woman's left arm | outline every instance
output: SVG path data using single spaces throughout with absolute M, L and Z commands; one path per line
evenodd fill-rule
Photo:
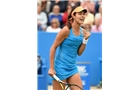
M 83 34 L 84 38 L 83 36 L 83 41 L 79 48 L 77 53 L 78 53 L 79 56 L 82 55 L 82 54 L 85 49 L 86 45 L 88 41 L 88 39 L 90 36 L 91 35 L 90 32 L 83 29 Z

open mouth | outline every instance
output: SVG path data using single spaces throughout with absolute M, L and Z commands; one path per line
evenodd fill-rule
M 84 20 L 85 19 L 81 19 L 79 20 L 83 22 Z

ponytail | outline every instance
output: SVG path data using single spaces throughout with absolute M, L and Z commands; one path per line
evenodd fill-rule
M 68 18 L 67 22 L 68 20 L 67 25 L 67 26 L 70 30 L 72 27 L 73 17 L 72 19 L 71 15 L 69 15 Z
M 76 7 L 73 7 L 73 8 L 68 17 L 67 24 L 66 25 L 70 30 L 72 28 L 72 24 L 74 20 L 73 19 L 71 15 L 71 14 Z M 74 15 L 76 14 L 75 12 Z

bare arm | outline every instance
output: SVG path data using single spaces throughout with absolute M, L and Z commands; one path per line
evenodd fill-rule
M 57 48 L 68 35 L 69 34 L 69 30 L 67 26 L 65 27 L 58 33 L 54 42 L 51 48 L 50 49 L 50 68 L 54 69 L 54 60 L 55 52 Z
M 85 50 L 86 44 L 84 44 L 82 43 L 79 48 L 77 53 L 78 53 L 79 56 L 82 55 L 83 51 Z M 90 36 L 91 35 L 90 32 L 83 29 L 83 34 L 86 41 Z
M 79 48 L 78 50 L 78 54 L 79 56 L 82 55 L 83 51 L 85 50 L 86 44 L 84 44 L 82 43 Z

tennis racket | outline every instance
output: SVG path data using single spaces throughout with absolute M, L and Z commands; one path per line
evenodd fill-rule
M 58 81 L 62 89 L 63 90 L 70 90 L 69 87 L 71 86 L 75 86 L 79 88 L 81 90 L 83 90 L 81 87 L 75 84 L 69 84 L 60 80 L 56 75 L 53 75 L 53 78 L 57 81 Z M 65 89 L 63 86 L 64 84 L 66 87 Z

